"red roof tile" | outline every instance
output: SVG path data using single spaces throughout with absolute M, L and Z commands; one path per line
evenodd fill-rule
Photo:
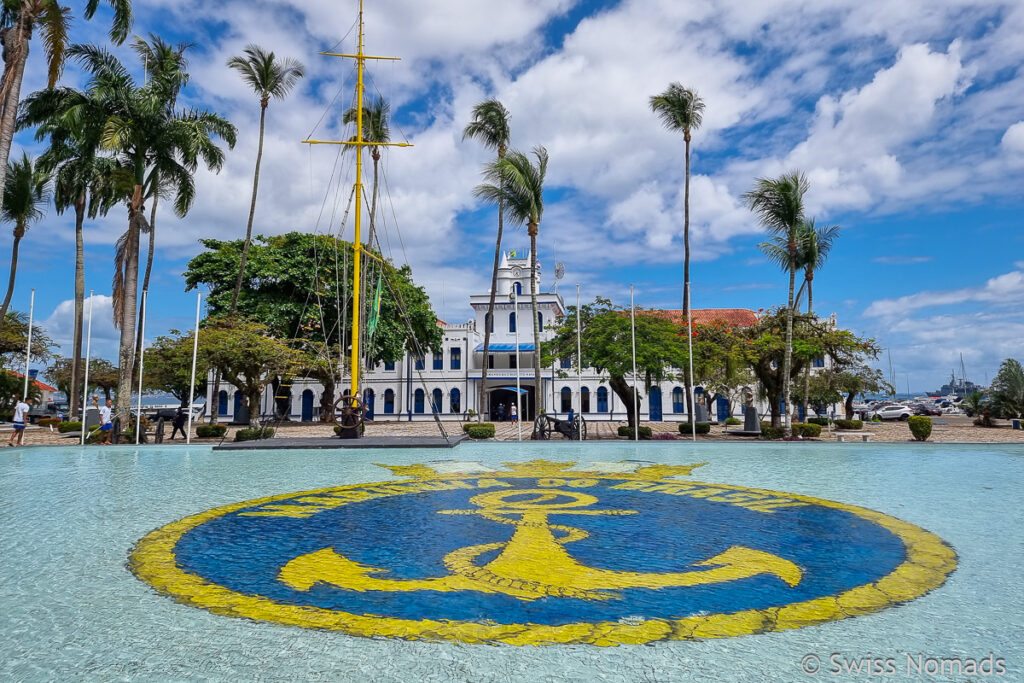
M 37 379 L 33 380 L 33 384 L 38 388 L 43 391 L 57 392 L 58 389 L 42 382 Z M 23 378 L 24 374 L 12 370 L 8 370 L 9 373 L 19 378 Z

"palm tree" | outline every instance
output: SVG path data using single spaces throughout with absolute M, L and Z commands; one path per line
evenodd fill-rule
M 660 118 L 664 126 L 671 131 L 682 131 L 685 143 L 684 223 L 684 272 L 683 315 L 684 323 L 689 319 L 690 287 L 689 199 L 690 191 L 690 154 L 691 132 L 701 126 L 705 104 L 695 90 L 684 87 L 678 83 L 671 83 L 665 92 L 650 97 L 650 107 Z M 693 416 L 693 390 L 688 373 L 684 378 L 689 415 Z
M 131 175 L 133 184 L 128 210 L 128 229 L 119 241 L 113 292 L 115 326 L 120 326 L 119 375 L 117 398 L 117 412 L 126 417 L 130 407 L 131 385 L 134 364 L 139 242 L 140 231 L 146 223 L 143 202 L 149 170 L 158 165 L 160 179 L 175 186 L 174 208 L 177 215 L 185 216 L 194 199 L 195 189 L 192 176 L 201 161 L 209 170 L 220 171 L 225 155 L 212 138 L 219 137 L 233 148 L 236 135 L 235 127 L 217 114 L 202 110 L 172 111 L 167 106 L 170 93 L 166 83 L 155 79 L 139 87 L 120 61 L 105 49 L 89 45 L 75 45 L 68 52 L 90 76 L 88 94 L 99 102 L 92 118 L 102 131 L 100 148 L 110 152 L 122 167 Z
M 86 216 L 93 218 L 105 214 L 118 202 L 127 197 L 123 172 L 112 158 L 99 156 L 99 129 L 88 125 L 90 116 L 81 114 L 96 104 L 75 89 L 58 88 L 35 92 L 22 103 L 18 123 L 19 129 L 36 125 L 35 137 L 38 142 L 49 138 L 49 147 L 38 160 L 37 167 L 53 176 L 54 200 L 57 213 L 61 214 L 70 207 L 74 208 L 76 220 L 75 308 L 70 386 L 70 411 L 73 416 L 78 412 L 82 374 L 82 344 L 84 297 L 84 250 L 83 227 Z
M 36 168 L 32 160 L 27 154 L 23 153 L 22 161 L 10 163 L 5 178 L 4 192 L 0 219 L 6 222 L 14 223 L 14 238 L 11 255 L 10 275 L 7 291 L 0 310 L 0 321 L 6 320 L 7 313 L 14 290 L 20 242 L 30 226 L 44 216 L 44 208 L 49 200 L 49 175 Z
M 808 188 L 808 181 L 801 172 L 792 171 L 776 179 L 758 178 L 754 189 L 744 194 L 743 198 L 775 240 L 761 245 L 767 255 L 789 272 L 789 286 L 786 316 L 786 329 L 783 371 L 783 400 L 786 407 L 785 427 L 788 432 L 791 427 L 790 374 L 792 366 L 792 344 L 794 305 L 795 275 L 798 266 L 800 229 L 804 222 L 803 197 Z M 779 426 L 778 407 L 772 406 L 772 426 Z
M 70 10 L 55 0 L 0 0 L 0 39 L 3 51 L 4 69 L 0 87 L 0 187 L 4 186 L 4 175 L 8 167 L 10 148 L 16 128 L 20 92 L 32 36 L 37 27 L 41 29 L 48 68 L 48 87 L 54 87 L 63 69 L 68 41 Z M 131 0 L 103 0 L 113 11 L 110 39 L 116 44 L 123 43 L 131 29 L 133 21 Z M 92 19 L 100 4 L 100 0 L 86 0 L 83 13 L 86 19 Z
M 509 113 L 498 99 L 489 99 L 475 106 L 472 113 L 473 120 L 467 124 L 463 132 L 463 139 L 472 138 L 479 140 L 485 148 L 496 150 L 498 162 L 505 158 L 510 138 Z M 498 194 L 498 225 L 489 301 L 485 321 L 493 321 L 498 271 L 500 263 L 504 208 L 504 198 Z M 491 324 L 485 324 L 484 337 L 481 390 L 478 396 L 478 412 L 481 420 L 485 411 L 484 400 L 487 382 L 490 333 Z
M 304 74 L 304 65 L 293 59 L 277 60 L 273 52 L 267 52 L 258 45 L 250 44 L 243 50 L 244 56 L 231 57 L 227 63 L 228 67 L 236 70 L 259 97 L 260 105 L 260 127 L 259 138 L 250 208 L 245 239 L 232 301 L 231 314 L 235 312 L 249 250 L 258 190 L 260 169 L 262 159 L 266 111 L 271 98 L 283 100 Z
M 794 302 L 794 306 L 798 309 L 801 296 L 806 286 L 808 299 L 807 310 L 808 316 L 813 316 L 813 282 L 816 271 L 822 268 L 840 232 L 839 226 L 824 226 L 816 227 L 813 218 L 806 221 L 801 228 L 801 234 L 799 238 L 800 246 L 799 262 L 804 271 L 804 280 Z M 803 414 L 807 416 L 810 372 L 810 367 L 807 367 L 804 374 L 803 403 Z
M 486 199 L 494 203 L 500 203 L 507 209 L 511 222 L 518 225 L 526 224 L 531 244 L 531 257 L 530 276 L 534 345 L 533 359 L 535 379 L 535 414 L 539 415 L 543 410 L 543 392 L 541 388 L 540 349 L 540 331 L 537 306 L 537 257 L 536 246 L 539 227 L 543 214 L 543 187 L 548 161 L 548 153 L 544 147 L 538 146 L 532 149 L 538 163 L 533 164 L 525 154 L 513 150 L 504 157 L 488 165 L 484 175 L 491 183 L 478 185 L 474 191 L 475 196 Z

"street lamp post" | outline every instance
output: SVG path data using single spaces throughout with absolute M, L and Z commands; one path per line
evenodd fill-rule
M 509 292 L 509 297 L 514 305 L 515 332 L 516 338 L 516 396 L 518 441 L 522 442 L 522 413 L 521 390 L 520 369 L 521 365 L 520 358 L 520 349 L 518 327 L 519 329 L 518 306 L 518 299 L 514 288 Z

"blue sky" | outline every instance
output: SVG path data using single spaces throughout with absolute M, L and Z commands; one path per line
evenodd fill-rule
M 786 278 L 756 248 L 764 233 L 739 198 L 757 178 L 799 168 L 811 179 L 807 207 L 819 223 L 840 224 L 843 235 L 815 284 L 815 309 L 889 348 L 900 389 L 934 390 L 964 358 L 969 379 L 985 382 L 1005 357 L 1024 358 L 1024 46 L 1024 6 L 1019 2 L 935 0 L 770 0 L 581 2 L 570 0 L 488 3 L 471 0 L 378 0 L 367 3 L 367 52 L 404 58 L 373 67 L 371 87 L 394 103 L 393 137 L 416 145 L 384 154 L 389 193 L 384 216 L 394 261 L 411 263 L 442 318 L 455 323 L 470 318 L 467 295 L 487 290 L 495 214 L 471 196 L 488 153 L 460 135 L 475 102 L 499 97 L 511 111 L 514 146 L 546 145 L 551 158 L 539 250 L 548 283 L 556 259 L 566 264 L 563 294 L 581 282 L 586 299 L 599 294 L 627 304 L 629 283 L 636 283 L 638 305 L 679 308 L 682 276 L 682 142 L 650 113 L 646 100 L 675 80 L 698 90 L 707 103 L 704 125 L 694 136 L 691 199 L 693 307 L 768 307 L 785 301 Z M 162 210 L 157 221 L 157 256 L 147 336 L 192 327 L 196 294 L 184 292 L 181 274 L 200 237 L 237 238 L 244 234 L 256 144 L 258 103 L 225 61 L 251 42 L 304 62 L 308 76 L 287 101 L 271 103 L 255 232 L 269 234 L 295 230 L 336 232 L 348 193 L 328 184 L 337 149 L 299 144 L 325 116 L 315 135 L 327 139 L 347 135 L 336 122 L 349 100 L 354 71 L 348 62 L 316 55 L 322 49 L 354 50 L 355 0 L 255 1 L 135 0 L 136 34 L 157 33 L 172 41 L 189 41 L 192 79 L 182 103 L 217 110 L 239 126 L 239 139 L 220 174 L 199 173 L 197 204 L 184 220 Z M 25 237 L 13 307 L 26 310 L 31 286 L 37 288 L 36 315 L 60 343 L 70 340 L 73 285 L 73 217 L 51 211 Z M 117 335 L 110 324 L 109 299 L 113 242 L 127 224 L 124 210 L 87 224 L 87 288 L 97 292 L 94 349 L 114 359 Z M 30 55 L 23 94 L 40 88 L 44 72 L 38 34 Z M 73 40 L 103 41 L 105 16 L 88 23 L 75 18 Z M 11 154 L 40 151 L 29 133 L 21 133 Z M 528 244 L 524 230 L 506 232 L 508 248 Z M 9 261 L 10 229 L 0 237 L 0 260 Z M 65 71 L 64 83 L 82 84 L 73 65 Z M 118 48 L 126 63 L 136 66 L 129 50 Z

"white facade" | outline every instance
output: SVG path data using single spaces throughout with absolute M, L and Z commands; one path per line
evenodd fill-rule
M 533 420 L 533 392 L 538 390 L 533 369 L 534 348 L 529 279 L 529 259 L 503 254 L 499 269 L 489 359 L 482 352 L 489 293 L 470 296 L 474 319 L 458 324 L 438 323 L 444 330 L 442 350 L 415 359 L 408 351 L 402 360 L 369 368 L 362 377 L 363 395 L 375 422 L 433 420 L 432 403 L 437 402 L 440 420 L 464 421 L 477 410 L 480 391 L 488 394 L 484 418 L 493 421 L 515 401 L 517 375 L 522 392 L 521 418 Z M 569 408 L 591 420 L 626 421 L 626 409 L 608 384 L 607 374 L 584 367 L 578 377 L 576 368 L 563 361 L 556 367 L 541 368 L 540 390 L 544 392 L 544 406 L 546 413 L 564 415 Z M 641 420 L 688 421 L 683 381 L 666 381 L 645 392 L 641 383 Z M 291 420 L 317 421 L 322 388 L 318 382 L 296 378 L 292 387 Z M 545 327 L 553 324 L 566 312 L 560 294 L 538 291 L 537 300 L 541 342 L 551 339 L 554 331 Z M 222 383 L 219 403 L 221 417 L 231 420 L 238 408 L 234 387 Z M 264 393 L 261 414 L 270 416 L 273 411 L 270 387 Z M 728 409 L 724 403 L 710 408 L 710 420 L 727 417 Z M 489 367 L 486 386 L 482 386 L 482 367 L 486 361 Z M 742 414 L 738 401 L 731 412 Z M 538 262 L 537 285 L 540 290 L 540 266 Z M 516 358 L 517 328 L 518 332 L 518 371 Z

